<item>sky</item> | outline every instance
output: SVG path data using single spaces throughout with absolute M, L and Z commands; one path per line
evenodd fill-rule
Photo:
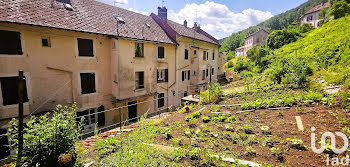
M 168 8 L 168 19 L 172 20 L 181 24 L 183 24 L 184 20 L 187 20 L 188 26 L 192 27 L 194 22 L 198 22 L 202 29 L 206 31 L 218 39 L 221 39 L 231 35 L 231 34 L 255 25 L 268 19 L 275 15 L 277 15 L 290 9 L 294 8 L 307 1 L 308 0 L 166 0 L 162 4 L 162 0 L 97 0 L 105 3 L 113 5 L 146 15 L 153 13 L 157 14 L 157 7 L 163 4 Z

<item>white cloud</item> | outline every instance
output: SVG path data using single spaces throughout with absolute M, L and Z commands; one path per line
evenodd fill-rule
M 257 24 L 270 18 L 273 16 L 270 12 L 251 9 L 245 9 L 240 13 L 236 13 L 232 11 L 225 5 L 209 1 L 207 1 L 203 4 L 198 4 L 194 3 L 190 4 L 186 4 L 186 6 L 177 13 L 172 10 L 169 10 L 168 17 L 170 19 L 181 24 L 182 24 L 185 19 L 188 21 L 188 26 L 192 27 L 195 20 L 201 24 L 201 28 L 209 33 L 215 37 L 219 39 L 230 35 L 234 32 L 236 32 Z
M 115 3 L 128 4 L 128 0 L 114 0 Z
M 141 12 L 136 10 L 132 8 L 127 9 L 130 11 L 131 11 L 145 15 L 151 15 L 147 12 Z

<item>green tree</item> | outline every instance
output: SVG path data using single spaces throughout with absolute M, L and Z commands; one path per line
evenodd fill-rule
M 254 46 L 249 50 L 247 52 L 247 57 L 252 61 L 258 66 L 263 69 L 265 69 L 267 66 L 269 62 L 267 61 L 269 60 L 265 58 L 270 54 L 271 50 L 268 48 L 264 46 Z
M 75 144 L 78 140 L 80 135 L 81 135 L 82 123 L 76 123 L 76 106 L 75 104 L 70 107 L 58 105 L 57 106 L 52 118 L 49 118 L 50 113 L 48 113 L 39 117 L 31 117 L 29 121 L 24 128 L 24 134 L 23 138 L 24 142 L 23 149 L 22 166 L 52 166 L 54 167 L 59 166 L 58 162 L 58 158 L 63 154 L 67 154 L 73 156 L 75 148 Z M 17 153 L 18 149 L 18 120 L 14 119 L 10 122 L 8 130 L 8 134 L 10 141 L 11 145 Z M 15 159 L 17 158 L 15 154 Z
M 350 5 L 345 0 L 341 0 L 341 1 L 335 3 L 331 6 L 329 10 L 329 14 L 330 16 L 334 16 L 334 19 L 337 19 L 345 16 L 349 14 L 350 14 Z
M 310 31 L 314 29 L 314 25 L 313 27 L 312 25 L 308 23 L 304 23 L 297 28 L 300 33 L 305 33 Z
M 267 45 L 270 49 L 274 50 L 280 48 L 285 45 L 296 41 L 302 36 L 299 32 L 294 29 L 284 29 L 282 30 L 277 30 L 272 32 L 267 38 Z

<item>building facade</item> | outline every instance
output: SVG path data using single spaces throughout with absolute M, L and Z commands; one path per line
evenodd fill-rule
M 320 13 L 322 9 L 327 8 L 328 8 L 332 5 L 331 4 L 330 2 L 325 2 L 327 3 L 322 3 L 311 9 L 304 14 L 300 19 L 301 23 L 308 23 L 315 27 L 316 28 L 320 26 L 320 22 L 321 20 L 319 16 Z
M 178 107 L 181 103 L 181 98 L 199 91 L 199 86 L 205 87 L 208 83 L 216 81 L 218 75 L 222 74 L 220 67 L 223 62 L 220 58 L 218 41 L 199 27 L 191 28 L 168 20 L 163 26 L 161 21 L 166 18 L 166 7 L 159 8 L 159 12 L 163 12 L 162 18 L 155 15 L 147 16 L 92 0 L 55 0 L 51 1 L 41 0 L 34 1 L 28 0 L 18 1 L 0 1 L 0 5 L 5 7 L 0 9 L 0 21 L 0 85 L 1 89 L 0 98 L 0 133 L 5 134 L 10 120 L 18 115 L 18 86 L 17 81 L 18 71 L 24 71 L 25 79 L 25 93 L 24 114 L 27 122 L 30 115 L 42 114 L 54 110 L 57 104 L 68 105 L 76 102 L 78 106 L 77 116 L 85 118 L 84 132 L 92 132 L 96 126 L 100 128 L 108 127 L 122 121 L 133 122 L 146 113 L 155 113 L 166 110 L 171 106 Z M 8 144 L 6 140 L 0 140 L 1 149 Z M 8 155 L 6 151 L 1 157 Z
M 265 29 L 259 29 L 255 32 L 251 33 L 247 33 L 246 37 L 245 38 L 244 46 L 240 47 L 235 50 L 236 52 L 236 57 L 239 56 L 247 56 L 246 52 L 254 46 L 266 45 L 266 41 L 267 37 L 269 34 Z

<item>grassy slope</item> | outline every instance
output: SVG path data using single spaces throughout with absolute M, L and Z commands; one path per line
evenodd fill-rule
M 300 39 L 296 42 L 286 45 L 279 49 L 275 51 L 275 54 L 282 56 L 299 56 L 305 58 L 310 62 L 314 72 L 321 70 L 327 71 L 331 71 L 337 73 L 342 73 L 342 75 L 348 75 L 343 77 L 348 78 L 350 71 L 350 16 L 331 21 L 323 25 L 323 26 L 308 33 L 304 38 Z

